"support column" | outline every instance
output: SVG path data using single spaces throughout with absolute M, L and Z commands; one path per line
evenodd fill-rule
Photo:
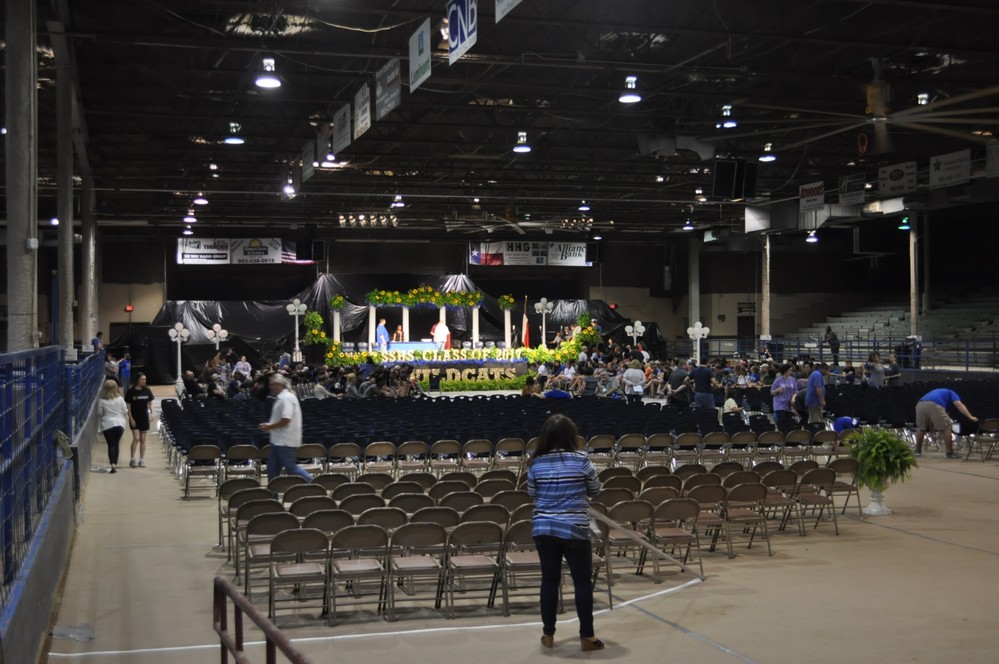
M 56 51 L 57 77 L 57 214 L 59 221 L 57 262 L 59 275 L 58 328 L 59 344 L 69 352 L 72 359 L 74 342 L 73 302 L 75 298 L 74 270 L 73 223 L 73 84 L 68 49 Z
M 512 318 L 510 310 L 504 310 L 504 340 L 507 348 L 512 348 L 512 336 L 511 334 Z
M 341 311 L 338 309 L 333 309 L 333 337 L 334 341 L 338 343 L 341 342 Z
M 99 328 L 97 324 L 96 283 L 96 225 L 93 214 L 93 181 L 91 176 L 83 176 L 80 203 L 82 225 L 81 278 L 82 276 L 80 310 L 80 338 L 84 344 L 89 344 L 94 334 Z
M 921 312 L 924 314 L 928 313 L 931 307 L 931 287 L 930 248 L 929 236 L 930 234 L 930 213 L 926 212 L 918 215 L 917 223 L 912 224 L 912 229 L 918 228 L 918 222 L 922 222 L 922 249 L 923 256 L 921 265 L 923 276 L 922 305 Z
M 917 232 L 918 224 L 912 224 L 909 233 L 909 248 L 910 296 L 910 335 L 918 335 L 919 300 L 918 267 L 918 237 Z
M 375 344 L 375 335 L 377 323 L 375 306 L 369 304 L 368 327 L 368 344 L 369 351 L 373 351 L 376 349 Z
M 700 239 L 696 236 L 689 239 L 688 261 L 689 259 L 688 271 L 689 293 L 688 295 L 689 313 L 689 324 L 693 325 L 701 319 L 700 304 L 700 271 L 699 262 L 701 246 Z
M 409 307 L 404 306 L 402 309 L 402 320 L 404 339 L 405 343 L 410 341 L 410 322 L 409 317 L 410 311 Z
M 29 349 L 37 345 L 37 262 L 38 240 L 37 217 L 37 100 L 36 3 L 32 0 L 5 0 L 5 120 L 7 234 L 7 350 L 12 352 Z
M 761 289 L 761 310 L 760 333 L 760 337 L 770 337 L 771 307 L 770 270 L 771 242 L 770 234 L 764 235 L 762 262 Z
M 480 312 L 478 306 L 473 306 L 472 309 L 472 339 L 473 349 L 479 338 L 479 316 Z

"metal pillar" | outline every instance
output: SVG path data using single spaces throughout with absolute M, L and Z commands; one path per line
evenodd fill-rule
M 760 333 L 761 337 L 770 337 L 771 305 L 770 272 L 771 254 L 771 240 L 769 234 L 764 235 L 762 262 L 761 289 L 761 310 Z
M 930 241 L 929 243 L 930 227 L 930 213 L 920 213 L 917 223 L 912 224 L 911 227 L 914 231 L 918 226 L 918 222 L 922 221 L 922 265 L 921 265 L 923 276 L 922 307 L 921 311 L 924 314 L 928 313 L 931 307 L 930 301 L 931 295 Z
M 36 3 L 32 0 L 6 0 L 5 5 L 5 78 L 6 173 L 7 239 L 7 351 L 27 350 L 37 344 L 37 252 L 38 242 L 37 219 L 37 102 Z
M 82 225 L 81 275 L 83 282 L 81 286 L 80 315 L 80 336 L 83 343 L 88 345 L 95 332 L 99 329 L 97 324 L 96 283 L 96 225 L 93 214 L 93 181 L 91 176 L 83 176 L 80 202 Z
M 690 238 L 688 255 L 689 259 L 688 273 L 689 289 L 688 301 L 689 305 L 689 321 L 691 325 L 700 320 L 701 316 L 700 307 L 700 283 L 699 279 L 700 271 L 699 263 L 701 244 L 700 239 L 696 236 Z
M 918 237 L 917 232 L 918 224 L 912 224 L 909 233 L 909 261 L 910 285 L 910 335 L 914 336 L 918 334 L 919 298 L 918 267 Z
M 73 216 L 73 83 L 69 50 L 63 46 L 56 51 L 57 75 L 57 214 L 59 221 L 57 262 L 59 275 L 58 326 L 58 337 L 60 345 L 68 350 L 74 349 L 74 329 L 73 302 L 75 298 L 74 277 Z

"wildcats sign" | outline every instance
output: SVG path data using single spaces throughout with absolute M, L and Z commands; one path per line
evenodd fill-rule
M 447 13 L 449 36 L 449 65 L 453 65 L 477 42 L 477 21 L 478 17 L 477 0 L 449 0 L 447 4 Z

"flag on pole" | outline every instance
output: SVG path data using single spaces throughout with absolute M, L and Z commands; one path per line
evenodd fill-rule
M 527 302 L 527 298 L 525 295 L 522 323 L 522 347 L 529 348 L 531 347 L 530 342 L 529 325 L 526 308 Z

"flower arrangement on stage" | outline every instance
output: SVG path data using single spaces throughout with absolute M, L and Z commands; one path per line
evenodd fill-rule
M 328 345 L 327 335 L 324 326 L 324 319 L 317 311 L 308 311 L 304 317 L 305 333 L 303 339 L 303 343 L 307 345 L 319 344 Z
M 332 310 L 343 310 L 346 304 L 346 298 L 342 295 L 335 295 L 330 299 L 329 304 Z
M 577 318 L 577 323 L 582 330 L 575 335 L 575 339 L 579 341 L 581 345 L 585 345 L 592 348 L 602 341 L 602 337 L 593 320 L 589 313 L 583 312 Z
M 365 295 L 365 301 L 371 306 L 416 308 L 423 307 L 478 307 L 484 297 L 480 291 L 464 292 L 453 291 L 449 292 L 442 292 L 427 285 L 422 285 L 405 293 L 398 291 L 374 290 Z
M 498 304 L 501 310 L 507 311 L 511 310 L 516 306 L 516 302 L 512 295 L 501 295 L 498 299 Z

